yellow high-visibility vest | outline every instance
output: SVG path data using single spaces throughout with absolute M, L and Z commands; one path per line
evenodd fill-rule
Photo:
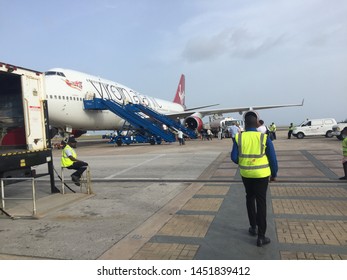
M 65 152 L 66 150 L 70 150 L 73 157 L 76 158 L 77 158 L 77 155 L 75 151 L 68 145 L 67 144 L 63 150 L 62 149 L 61 166 L 64 167 L 68 167 L 72 165 L 73 163 L 73 161 L 68 157 L 67 156 Z
M 264 178 L 270 176 L 271 172 L 268 159 L 265 153 L 267 137 L 267 135 L 256 131 L 247 131 L 236 135 L 235 139 L 238 146 L 240 175 L 246 178 Z
M 347 157 L 347 136 L 345 139 L 344 137 L 342 144 L 343 152 L 343 156 Z
M 275 132 L 276 130 L 276 125 L 275 124 L 271 124 L 269 128 L 270 133 L 271 132 Z

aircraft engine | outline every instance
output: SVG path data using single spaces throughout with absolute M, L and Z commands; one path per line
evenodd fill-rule
M 50 132 L 53 138 L 57 133 L 58 130 L 58 134 L 64 139 L 67 137 L 71 136 L 70 135 L 76 138 L 77 138 L 86 133 L 87 132 L 86 130 L 82 130 L 72 129 L 70 133 L 68 133 L 62 129 L 58 128 L 52 128 L 51 127 Z
M 55 136 L 59 133 L 59 129 L 55 127 L 50 127 L 49 130 L 49 136 L 51 139 L 55 137 L 53 136 Z
M 77 138 L 86 133 L 88 131 L 84 130 L 77 130 L 73 129 L 71 134 L 76 138 Z
M 192 115 L 186 118 L 185 118 L 184 122 L 187 127 L 193 130 L 197 129 L 199 132 L 202 129 L 203 125 L 202 117 L 200 113 L 196 113 Z

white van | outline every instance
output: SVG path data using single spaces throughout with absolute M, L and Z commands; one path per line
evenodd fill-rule
M 300 125 L 295 127 L 293 131 L 293 135 L 300 139 L 304 138 L 306 136 L 324 136 L 329 138 L 333 137 L 332 131 L 333 132 L 332 126 L 333 127 L 337 123 L 335 119 L 331 118 L 326 118 L 322 119 L 308 119 L 300 124 Z

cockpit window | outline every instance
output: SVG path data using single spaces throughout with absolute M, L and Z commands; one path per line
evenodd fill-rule
M 45 71 L 45 76 L 51 76 L 56 75 L 60 76 L 65 77 L 64 73 L 62 72 L 51 71 L 47 71 L 46 73 Z
M 57 72 L 49 71 L 47 72 L 45 72 L 45 76 L 54 75 L 56 75 Z

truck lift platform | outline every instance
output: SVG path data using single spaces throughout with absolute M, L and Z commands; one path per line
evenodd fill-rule
M 170 119 L 170 118 L 144 106 L 139 104 L 133 104 L 131 103 L 123 105 L 118 103 L 113 100 L 107 99 L 95 98 L 91 100 L 84 100 L 84 106 L 85 110 L 109 110 L 120 117 L 125 120 L 135 129 L 141 133 L 141 135 L 149 135 L 152 139 L 153 137 L 157 138 L 159 137 L 167 142 L 175 142 L 176 138 L 174 134 L 171 130 L 172 129 L 177 131 L 177 130 L 181 129 L 183 133 L 187 135 L 192 138 L 196 138 L 195 134 L 188 131 L 185 127 L 178 123 Z M 169 129 L 165 129 L 164 129 L 163 125 L 166 125 Z

